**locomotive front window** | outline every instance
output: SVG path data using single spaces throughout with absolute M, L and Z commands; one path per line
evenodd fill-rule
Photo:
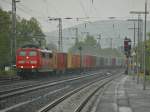
M 37 56 L 37 52 L 35 51 L 30 51 L 29 54 L 29 56 Z
M 19 56 L 26 56 L 26 52 L 24 51 L 20 51 L 19 54 Z

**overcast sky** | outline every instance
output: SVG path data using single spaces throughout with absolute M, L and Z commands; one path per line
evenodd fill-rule
M 67 17 L 78 18 L 76 17 L 82 18 L 83 16 L 84 19 L 77 21 L 75 19 L 71 20 L 63 20 L 63 28 L 64 28 L 78 24 L 88 21 L 94 21 L 108 19 L 108 17 L 115 17 L 118 19 L 126 19 L 132 16 L 132 15 L 128 13 L 131 11 L 144 11 L 144 4 L 145 0 L 93 0 L 93 4 L 92 5 L 92 0 L 20 0 L 19 4 L 18 2 L 17 5 L 17 15 L 28 19 L 33 16 L 39 21 L 42 27 L 43 31 L 47 32 L 48 31 L 56 30 L 57 28 L 58 22 L 51 21 L 51 22 L 48 21 L 48 17 L 63 17 L 61 18 Z M 11 10 L 11 0 L 0 0 L 0 7 L 5 10 Z M 148 0 L 148 9 L 149 11 L 150 4 L 150 0 Z M 88 19 L 86 19 L 87 18 L 85 17 L 91 17 Z

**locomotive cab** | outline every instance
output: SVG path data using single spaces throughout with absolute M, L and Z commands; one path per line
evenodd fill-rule
M 52 66 L 53 64 L 52 63 L 53 55 L 51 51 L 38 49 L 39 48 L 21 48 L 17 50 L 16 59 L 16 63 L 17 73 L 20 77 L 21 75 L 25 76 L 24 72 L 25 73 L 29 73 L 31 74 L 29 75 L 33 75 L 31 73 L 34 73 L 36 74 L 40 72 L 51 71 L 53 70 L 53 66 Z
M 32 69 L 30 68 L 34 69 L 38 68 L 40 59 L 39 58 L 39 54 L 38 50 L 34 49 L 21 49 L 19 50 L 18 50 L 16 59 L 17 61 L 16 65 L 17 63 L 17 68 L 24 69 Z

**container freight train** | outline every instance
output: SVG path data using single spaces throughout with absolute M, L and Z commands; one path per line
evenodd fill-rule
M 111 58 L 99 57 L 88 55 L 84 55 L 80 56 L 79 54 L 66 53 L 62 52 L 53 52 L 49 50 L 43 50 L 37 47 L 29 46 L 24 46 L 26 47 L 19 48 L 16 53 L 16 59 L 17 75 L 21 76 L 22 77 L 30 77 L 30 75 L 36 75 L 39 73 L 47 72 L 48 73 L 63 73 L 73 71 L 88 70 L 97 69 L 105 67 L 120 67 L 124 64 L 121 58 Z

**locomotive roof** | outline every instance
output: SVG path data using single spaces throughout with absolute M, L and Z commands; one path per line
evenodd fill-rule
M 32 44 L 28 44 L 21 47 L 22 48 L 39 48 L 39 46 L 37 45 Z
M 43 49 L 45 50 L 40 50 L 41 52 L 52 53 L 52 50 L 51 50 Z
M 52 53 L 52 50 L 43 49 L 37 48 L 31 48 L 27 47 L 29 48 L 20 48 L 20 50 L 34 50 L 43 52 L 48 53 Z M 19 49 L 18 48 L 18 50 L 19 50 Z

